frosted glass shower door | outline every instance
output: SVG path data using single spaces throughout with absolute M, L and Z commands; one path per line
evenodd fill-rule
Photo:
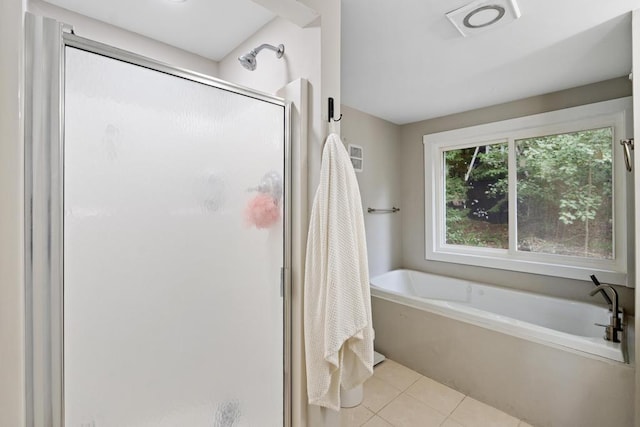
M 284 177 L 285 141 L 285 106 L 70 47 L 66 48 L 64 148 L 64 393 L 65 425 L 69 427 L 283 426 L 283 303 L 280 280 L 284 246 L 282 200 L 273 184 Z M 259 229 L 247 219 L 246 209 L 260 195 L 270 197 L 270 219 Z

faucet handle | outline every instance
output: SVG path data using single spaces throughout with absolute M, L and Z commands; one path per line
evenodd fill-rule
M 607 325 L 604 324 L 594 323 L 594 325 L 603 327 L 605 328 L 605 332 L 604 339 L 607 341 L 611 341 L 615 343 L 619 343 L 620 341 L 617 334 L 618 330 L 612 325 L 611 324 Z
M 602 326 L 604 328 L 612 328 L 613 326 L 614 325 L 608 324 L 609 325 L 604 325 L 601 323 L 594 323 L 594 325 L 598 326 Z
M 606 328 L 611 327 L 616 330 L 621 332 L 623 331 L 623 327 L 620 325 L 616 323 L 617 324 L 606 324 L 594 323 L 595 326 L 605 327 Z

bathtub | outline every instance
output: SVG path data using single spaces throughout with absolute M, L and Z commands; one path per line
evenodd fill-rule
M 626 362 L 633 348 L 603 340 L 604 329 L 593 323 L 609 323 L 609 313 L 607 307 L 544 296 L 409 270 L 395 270 L 371 279 L 372 312 L 376 351 L 420 373 L 537 426 L 566 426 L 599 427 L 606 425 L 625 427 L 633 425 L 635 366 Z M 630 328 L 629 342 L 633 341 L 633 332 Z
M 442 315 L 521 338 L 583 352 L 621 362 L 629 362 L 625 336 L 621 336 L 623 343 L 615 343 L 604 340 L 604 328 L 595 324 L 609 324 L 610 313 L 607 307 L 545 296 L 415 271 L 407 270 L 395 270 L 373 278 L 370 282 L 372 295 Z

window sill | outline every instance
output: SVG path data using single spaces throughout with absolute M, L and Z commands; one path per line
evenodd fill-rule
M 427 250 L 427 260 L 444 262 L 527 273 L 555 277 L 588 281 L 590 275 L 595 274 L 604 283 L 633 287 L 628 282 L 627 274 L 623 271 L 618 270 L 613 266 L 607 266 L 603 263 L 594 261 L 590 266 L 587 261 L 582 265 L 570 265 L 559 262 L 550 262 L 549 258 L 563 258 L 539 253 L 539 260 L 520 259 L 516 256 L 501 250 L 479 249 L 474 254 L 472 248 L 464 247 L 464 253 L 458 253 L 453 247 L 436 250 Z

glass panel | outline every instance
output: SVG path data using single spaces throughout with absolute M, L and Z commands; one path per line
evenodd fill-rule
M 613 259 L 612 166 L 612 127 L 524 139 L 516 141 L 517 168 L 518 220 L 517 230 L 518 240 L 518 250 L 554 254 L 604 259 Z
M 106 427 L 219 426 L 244 425 L 279 426 L 283 425 L 283 302 L 280 296 L 280 268 L 283 263 L 283 231 L 281 189 L 284 164 L 284 107 L 71 48 L 67 48 L 65 116 L 64 335 L 65 425 Z
M 508 144 L 505 142 L 488 144 L 464 149 L 449 150 L 444 153 L 446 206 L 446 231 L 445 238 L 447 244 L 480 247 L 508 249 Z

